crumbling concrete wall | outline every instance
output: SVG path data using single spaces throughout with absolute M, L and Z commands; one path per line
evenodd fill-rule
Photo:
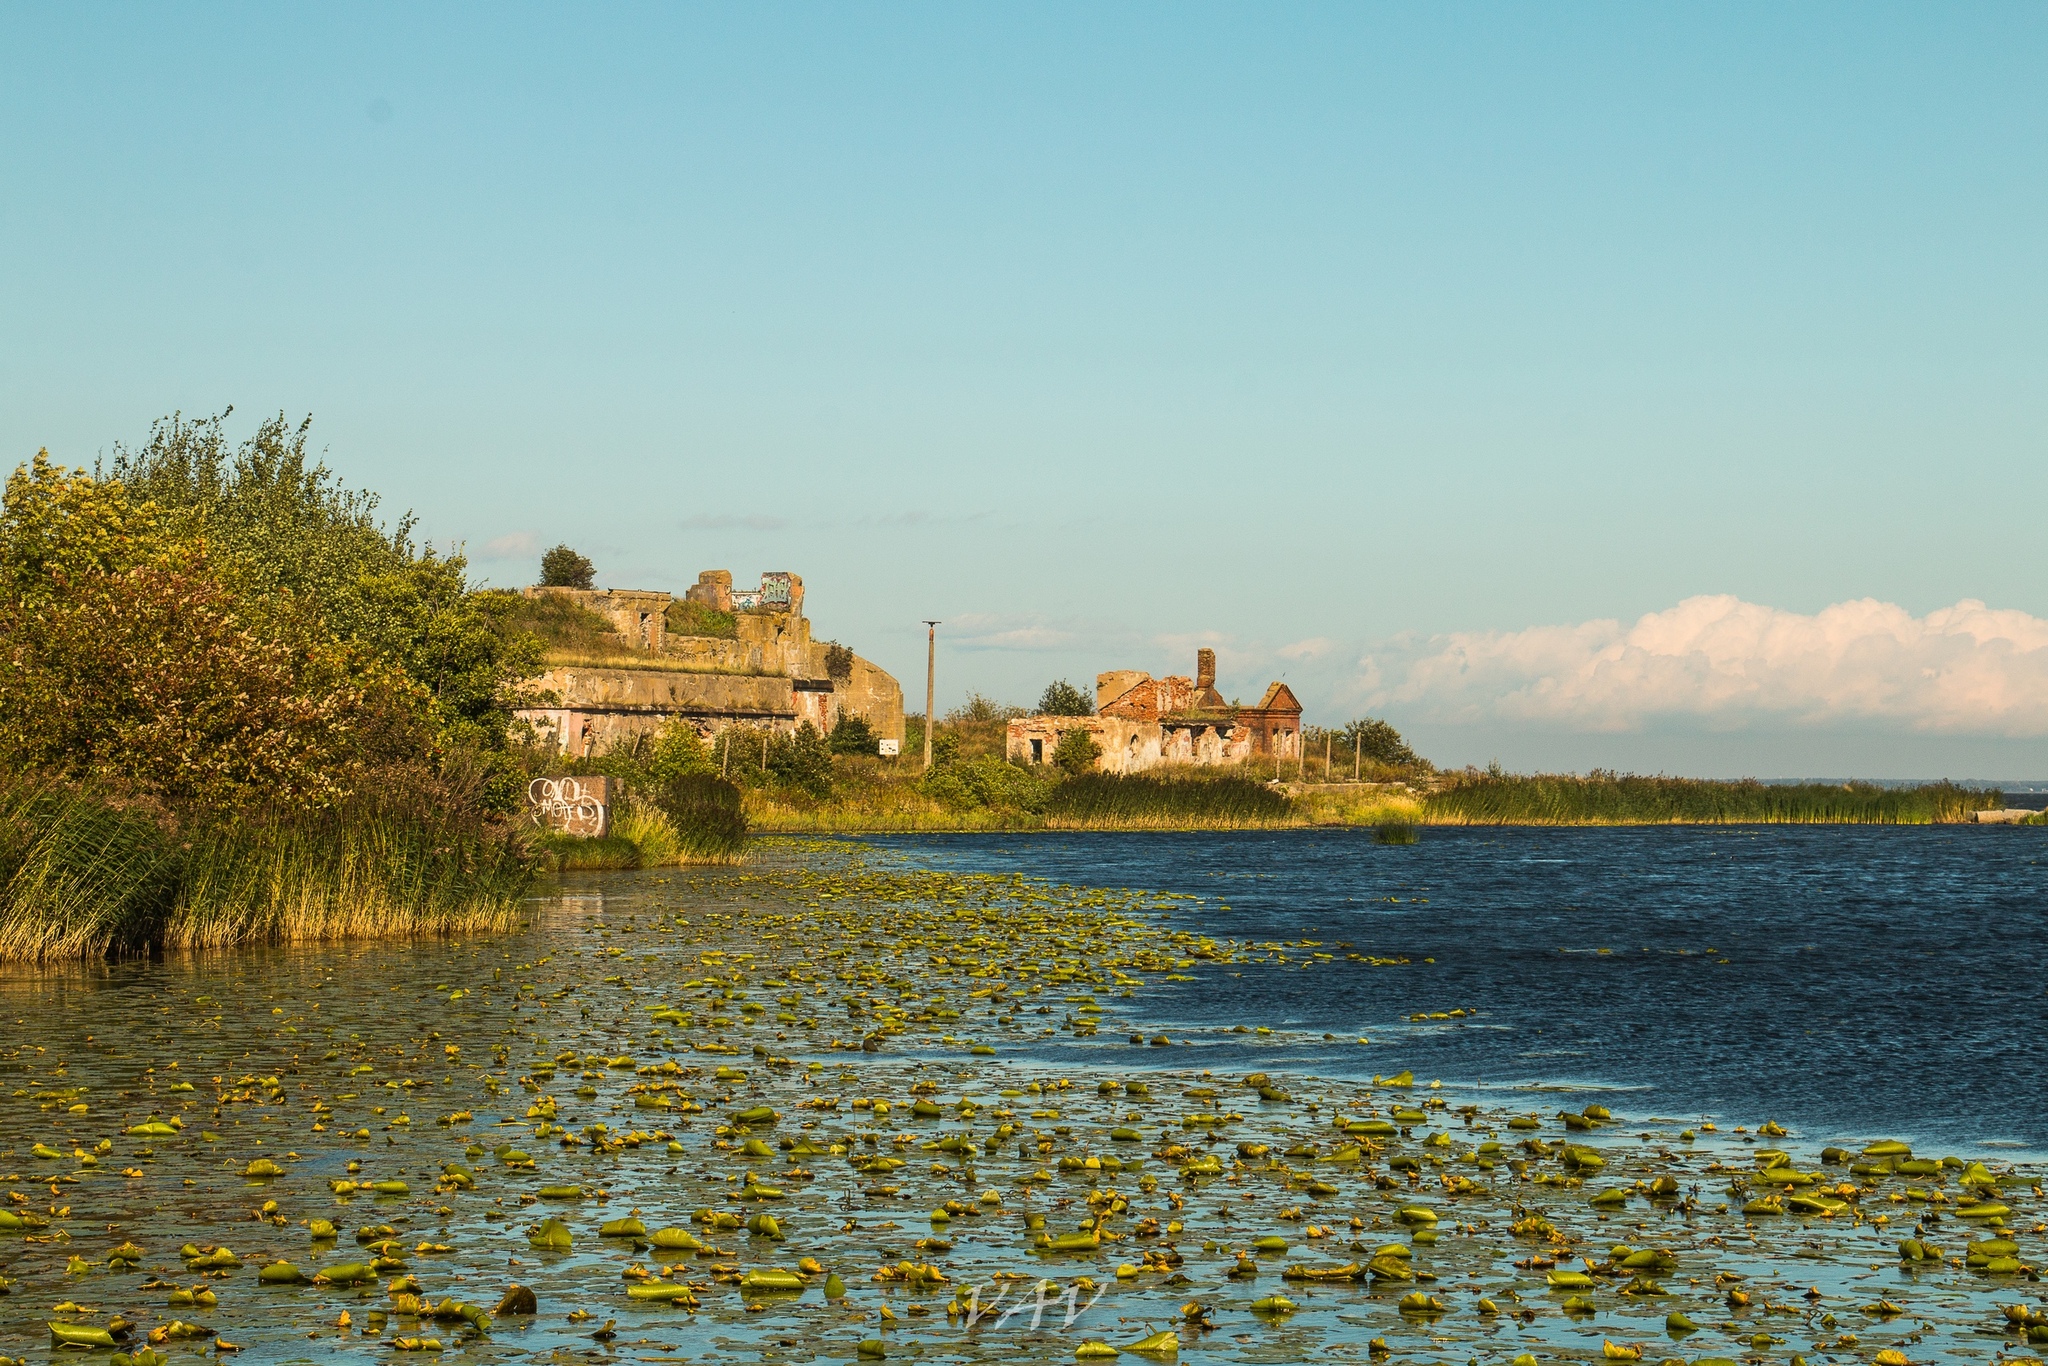
M 697 584 L 685 591 L 685 598 L 720 612 L 729 613 L 733 611 L 732 596 L 732 576 L 729 571 L 721 570 L 700 571 Z
M 668 635 L 664 613 L 673 596 L 660 592 L 531 588 L 528 595 L 560 594 L 605 617 L 633 653 L 645 652 L 646 660 L 594 668 L 553 665 L 531 685 L 556 697 L 555 706 L 525 709 L 515 714 L 542 743 L 578 755 L 601 753 L 612 745 L 656 730 L 673 716 L 688 720 L 707 736 L 734 724 L 792 730 L 806 721 L 828 733 L 844 714 L 864 717 L 879 739 L 904 739 L 903 690 L 894 678 L 872 662 L 847 652 L 835 676 L 829 644 L 815 641 L 803 612 L 804 588 L 800 575 L 783 572 L 764 574 L 760 589 L 734 590 L 728 570 L 703 571 L 685 598 L 734 615 L 737 639 Z
M 584 590 L 556 587 L 529 587 L 523 591 L 527 597 L 554 596 L 567 598 L 605 618 L 622 641 L 630 647 L 653 652 L 661 651 L 666 640 L 665 611 L 673 596 L 664 592 L 629 590 Z

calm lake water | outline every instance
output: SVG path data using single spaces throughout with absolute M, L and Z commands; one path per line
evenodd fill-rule
M 1964 1245 L 2009 1221 L 2027 1268 L 2044 1264 L 2043 830 L 1425 830 L 1416 846 L 1381 846 L 1359 832 L 768 842 L 748 868 L 586 875 L 540 890 L 515 930 L 471 940 L 261 949 L 0 973 L 0 1355 L 44 1359 L 52 1323 L 216 1330 L 248 1362 L 391 1358 L 400 1340 L 433 1338 L 462 1361 L 861 1362 L 861 1343 L 886 1338 L 889 1361 L 1074 1361 L 1077 1347 L 1180 1329 L 1183 1360 L 1242 1363 L 1402 1361 L 1603 1361 L 1605 1340 L 1645 1343 L 1645 1357 L 1867 1362 L 1876 1349 L 1986 1364 L 2023 1346 L 1999 1305 L 2040 1296 L 2026 1272 L 1967 1269 Z M 1996 1210 L 1960 1166 L 1859 1174 L 1821 1148 L 1881 1136 L 1987 1160 Z M 492 1308 L 514 1282 L 536 1292 L 540 1313 L 500 1317 L 486 1337 L 417 1312 L 446 1297 Z M 762 1291 L 744 1277 L 817 1259 L 798 1293 Z M 947 1305 L 970 1292 L 1024 1313 L 969 1323 Z M 1415 1279 L 1369 1278 L 1356 1268 L 1397 1243 Z M 1652 1289 L 1620 1264 L 1632 1247 L 1668 1256 Z M 1897 1245 L 1918 1234 L 1955 1260 L 1901 1264 Z M 1045 1241 L 1088 1228 L 1098 1210 L 1104 1242 L 1061 1252 Z M 258 1282 L 280 1258 L 324 1284 Z M 1805 1187 L 1772 1181 L 1771 1146 L 1783 1147 Z M 702 1249 L 655 1245 L 662 1227 L 692 1229 Z M 529 1236 L 551 1217 L 572 1235 L 566 1249 Z M 690 1286 L 694 1309 L 632 1293 Z M 207 1338 L 171 1338 L 172 1360 L 195 1360 Z M 1551 1278 L 1583 1263 L 1598 1279 L 1571 1289 Z M 1370 1082 L 1412 1068 L 1412 1089 Z M 378 1257 L 373 1281 L 341 1271 Z
M 1259 942 L 1316 940 L 1337 962 L 1313 971 L 1193 969 L 1197 979 L 1147 993 L 1140 1024 L 1183 1031 L 1223 1069 L 1276 1063 L 1338 1077 L 1399 1072 L 1494 1088 L 1564 1083 L 1621 1090 L 1615 1110 L 1756 1125 L 1768 1117 L 1837 1139 L 1892 1135 L 1953 1147 L 2048 1148 L 2048 829 L 1949 826 L 1554 829 L 1424 828 L 1415 846 L 1378 846 L 1369 831 L 1164 835 L 972 836 L 876 842 L 941 868 L 1021 872 L 1074 884 L 1172 889 L 1208 899 L 1175 919 L 1213 936 Z M 1478 1010 L 1472 1021 L 1408 1024 L 1410 1013 Z M 1240 1024 L 1288 1033 L 1245 1041 L 1216 1031 Z M 1347 955 L 1410 960 L 1407 966 L 1370 966 Z

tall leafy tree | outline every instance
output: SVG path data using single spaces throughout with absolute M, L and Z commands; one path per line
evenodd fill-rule
M 1083 690 L 1064 680 L 1057 680 L 1047 685 L 1039 700 L 1037 710 L 1039 714 L 1051 716 L 1085 716 L 1093 714 L 1093 702 Z
M 590 560 L 565 544 L 559 544 L 544 553 L 541 563 L 540 586 L 590 590 L 594 584 L 594 565 Z
M 1402 767 L 1417 765 L 1422 761 L 1394 727 L 1386 721 L 1373 718 L 1359 718 L 1348 723 L 1338 734 L 1340 743 L 1368 760 L 1389 766 Z

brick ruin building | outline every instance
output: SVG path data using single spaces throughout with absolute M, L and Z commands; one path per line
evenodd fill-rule
M 1301 705 L 1284 682 L 1270 682 L 1257 707 L 1245 707 L 1226 702 L 1215 688 L 1215 651 L 1205 648 L 1198 651 L 1196 676 L 1155 678 L 1140 670 L 1112 670 L 1098 675 L 1094 716 L 1033 716 L 1009 722 L 1006 751 L 1008 759 L 1025 764 L 1048 764 L 1063 732 L 1085 730 L 1102 750 L 1095 767 L 1104 773 L 1132 773 L 1167 764 L 1214 765 L 1238 763 L 1255 755 L 1295 760 L 1301 754 Z
M 527 588 L 526 596 L 560 595 L 607 620 L 619 647 L 589 660 L 552 653 L 534 687 L 553 696 L 553 705 L 516 712 L 544 744 L 582 757 L 601 752 L 619 740 L 652 733 L 673 717 L 687 720 L 707 738 L 732 725 L 792 731 L 806 721 L 828 733 L 843 715 L 865 718 L 878 739 L 902 741 L 904 723 L 902 690 L 892 675 L 840 645 L 814 640 L 803 610 L 803 579 L 792 573 L 766 573 L 759 588 L 734 590 L 729 571 L 705 571 L 682 597 L 657 591 Z M 706 612 L 721 623 L 719 634 L 702 633 Z

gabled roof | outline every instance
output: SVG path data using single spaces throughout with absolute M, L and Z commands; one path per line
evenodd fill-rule
M 1290 712 L 1298 714 L 1304 709 L 1287 685 L 1279 681 L 1274 681 L 1269 686 L 1256 709 L 1261 710 Z

